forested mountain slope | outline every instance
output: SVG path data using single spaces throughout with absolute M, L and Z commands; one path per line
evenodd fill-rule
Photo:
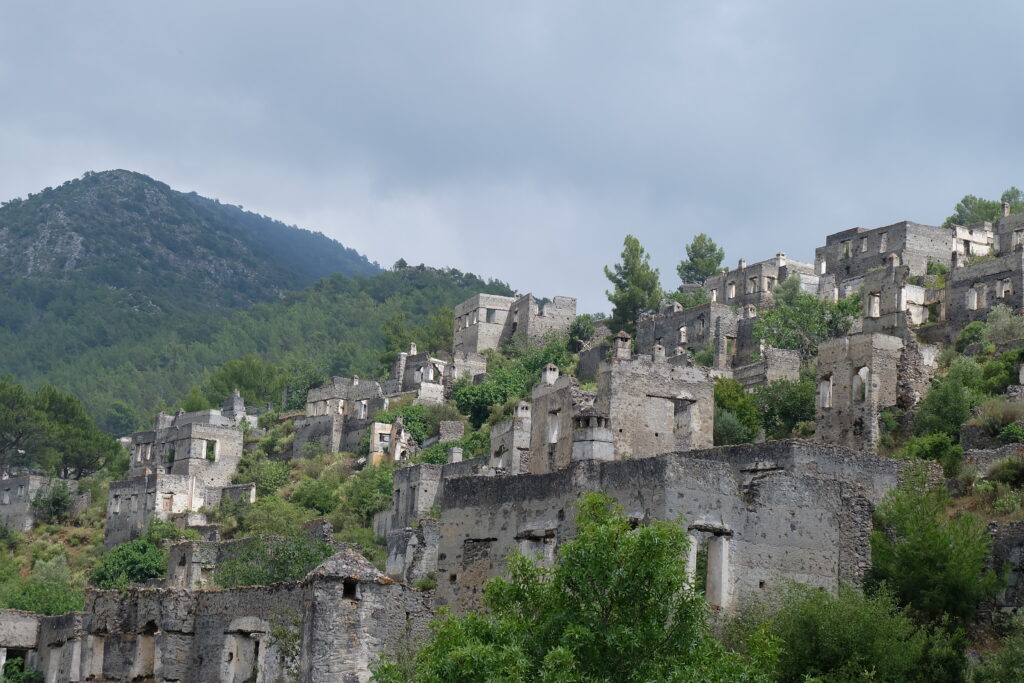
M 320 278 L 337 272 L 347 275 L 378 273 L 379 268 L 357 253 L 320 234 L 296 228 L 193 194 L 184 194 L 143 175 L 121 170 L 90 174 L 23 199 L 13 199 L 0 207 L 0 344 L 3 349 L 0 370 L 23 377 L 48 376 L 55 363 L 98 347 L 149 336 L 154 327 L 176 327 L 202 313 L 235 309 L 278 298 L 286 291 L 308 286 Z
M 439 271 L 421 267 L 382 273 L 377 266 L 334 240 L 195 195 L 178 192 L 141 174 L 124 171 L 96 173 L 0 206 L 0 375 L 9 374 L 32 389 L 46 382 L 77 394 L 106 430 L 120 434 L 148 421 L 161 401 L 174 402 L 220 364 L 248 353 L 284 365 L 300 365 L 318 373 L 376 374 L 384 350 L 380 327 L 387 318 L 399 312 L 415 325 L 436 309 L 453 305 L 479 291 L 509 293 L 507 286 L 455 271 Z

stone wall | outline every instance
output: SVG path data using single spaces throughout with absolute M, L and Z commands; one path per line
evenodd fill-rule
M 694 537 L 711 534 L 724 552 L 718 565 L 707 569 L 719 577 L 721 589 L 709 597 L 713 604 L 728 610 L 747 594 L 755 594 L 789 579 L 835 591 L 842 582 L 858 582 L 870 562 L 871 503 L 900 478 L 899 462 L 806 442 L 775 442 L 741 449 L 725 448 L 614 462 L 584 462 L 547 474 L 487 479 L 465 478 L 446 482 L 441 498 L 440 543 L 438 558 L 438 602 L 464 611 L 478 607 L 484 581 L 505 571 L 506 558 L 514 549 L 549 560 L 559 545 L 573 536 L 577 498 L 586 491 L 603 491 L 620 501 L 631 518 L 672 520 L 681 515 Z
M 636 353 L 649 355 L 653 353 L 655 344 L 663 346 L 668 358 L 689 351 L 698 351 L 709 345 L 715 348 L 716 332 L 735 340 L 737 323 L 740 317 L 730 306 L 722 303 L 707 303 L 702 305 L 684 309 L 677 304 L 666 306 L 657 314 L 641 318 L 637 326 Z
M 661 357 L 637 356 L 630 359 L 612 359 L 603 364 L 599 371 L 597 396 L 594 406 L 598 412 L 609 417 L 617 459 L 642 458 L 678 450 L 707 447 L 713 444 L 713 382 L 705 368 L 685 366 L 686 356 L 675 357 L 670 362 Z M 535 401 L 534 418 L 535 424 L 539 413 Z
M 67 486 L 72 495 L 72 513 L 86 508 L 88 495 L 78 496 L 77 491 L 79 482 L 75 480 L 65 480 L 27 474 L 0 479 L 0 527 L 13 531 L 26 532 L 32 529 L 34 521 L 33 501 L 38 494 L 63 483 Z
M 484 294 L 479 294 L 455 307 L 454 314 L 455 319 L 453 349 L 455 353 L 479 353 L 486 349 L 495 349 L 515 336 L 520 335 L 533 344 L 540 344 L 548 331 L 566 332 L 576 316 L 576 298 L 557 296 L 542 306 L 531 293 L 515 298 Z

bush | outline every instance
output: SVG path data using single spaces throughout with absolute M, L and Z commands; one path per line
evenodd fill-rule
M 392 501 L 393 466 L 387 464 L 376 467 L 368 466 L 347 480 L 341 489 L 342 500 L 337 511 L 344 517 L 352 519 L 363 526 L 369 527 L 375 514 L 388 508 Z
M 944 475 L 949 478 L 958 477 L 963 459 L 963 447 L 954 443 L 947 433 L 936 433 L 925 436 L 910 438 L 898 454 L 898 457 L 913 458 L 938 462 L 943 468 Z
M 159 578 L 165 575 L 167 559 L 166 551 L 145 539 L 136 539 L 114 547 L 103 556 L 91 575 L 91 583 L 98 588 L 122 590 L 135 583 L 143 583 L 153 578 Z
M 242 586 L 269 585 L 277 582 L 301 580 L 313 569 L 333 554 L 333 549 L 329 543 L 313 540 L 300 533 L 292 536 L 252 537 L 241 543 L 234 556 L 220 562 L 214 574 L 214 580 L 217 585 L 226 588 Z
M 290 481 L 291 467 L 287 462 L 271 461 L 261 449 L 244 453 L 239 463 L 238 469 L 232 480 L 235 483 L 255 483 L 258 496 L 268 496 L 273 494 Z
M 914 431 L 920 435 L 944 433 L 957 442 L 961 425 L 971 418 L 973 408 L 980 402 L 981 397 L 977 389 L 981 382 L 981 368 L 971 359 L 959 357 L 952 361 L 945 377 L 936 379 L 919 405 L 914 422 Z
M 65 524 L 69 520 L 72 498 L 70 490 L 66 482 L 58 481 L 55 485 L 42 487 L 38 490 L 32 502 L 34 516 L 37 522 L 49 524 Z
M 239 515 L 239 533 L 243 535 L 272 535 L 295 536 L 303 533 L 303 525 L 315 516 L 313 512 L 307 508 L 274 496 L 259 499 L 253 504 L 244 506 Z
M 1019 683 L 1024 666 L 1024 611 L 1018 611 L 1012 620 L 1008 634 L 1004 637 L 1001 649 L 982 658 L 981 663 L 972 673 L 971 683 Z
M 731 413 L 742 423 L 748 436 L 747 440 L 753 440 L 759 434 L 761 427 L 761 414 L 752 395 L 746 392 L 742 384 L 734 380 L 719 377 L 715 379 L 714 392 L 715 406 Z
M 595 336 L 596 328 L 593 317 L 591 314 L 581 314 L 574 319 L 569 328 L 568 332 L 569 340 L 577 349 L 581 347 L 582 343 L 590 340 Z
M 997 462 L 992 466 L 987 474 L 989 480 L 1006 484 L 1011 487 L 1018 488 L 1024 486 L 1024 457 L 1019 455 L 1006 458 Z
M 1024 420 L 1024 403 L 1008 401 L 1001 398 L 994 398 L 981 403 L 976 409 L 972 422 L 982 427 L 992 436 L 997 436 L 1006 427 L 1020 421 Z
M 305 477 L 300 482 L 290 498 L 292 502 L 320 513 L 326 515 L 334 511 L 340 502 L 336 487 L 327 479 L 316 479 Z
M 0 682 L 5 683 L 44 683 L 45 679 L 43 674 L 39 671 L 29 666 L 26 666 L 23 658 L 19 657 L 9 659 L 5 662 L 0 678 Z
M 1024 339 L 1024 317 L 1014 314 L 1011 308 L 1003 304 L 999 304 L 992 308 L 987 317 L 987 324 L 983 332 L 984 339 L 990 343 L 1002 344 Z
M 784 439 L 791 436 L 797 423 L 815 420 L 815 402 L 816 386 L 813 378 L 807 378 L 797 381 L 779 380 L 757 387 L 752 395 L 761 415 L 761 420 L 768 437 L 775 439 Z
M 714 352 L 710 344 L 697 351 L 693 354 L 694 362 L 696 365 L 704 367 L 712 367 L 714 364 Z
M 714 446 L 727 445 L 753 442 L 754 437 L 740 419 L 729 410 L 716 406 L 714 415 L 713 438 Z
M 84 591 L 79 580 L 73 576 L 64 554 L 60 553 L 49 559 L 37 559 L 28 578 L 12 577 L 0 585 L 0 606 L 50 615 L 56 615 L 82 610 L 84 605 Z
M 956 340 L 955 345 L 956 351 L 961 353 L 970 345 L 984 341 L 986 324 L 984 322 L 978 321 L 974 321 L 965 326 L 961 331 Z
M 1014 423 L 1005 427 L 999 432 L 998 437 L 999 440 L 1005 443 L 1019 443 L 1024 442 L 1024 427 L 1018 423 Z
M 889 493 L 875 511 L 876 527 L 870 538 L 873 564 L 869 577 L 869 585 L 887 584 L 902 603 L 910 606 L 925 618 L 937 622 L 947 614 L 955 623 L 969 623 L 981 601 L 994 595 L 1001 587 L 1001 580 L 985 566 L 989 555 L 990 541 L 985 524 L 966 513 L 950 519 L 945 513 L 951 497 L 943 486 L 928 486 L 924 471 L 916 471 L 899 487 Z
M 725 627 L 726 643 L 737 647 L 755 630 L 766 625 L 769 633 L 780 640 L 781 652 L 778 664 L 778 681 L 784 681 L 906 681 L 961 680 L 965 664 L 957 639 L 940 629 L 932 630 L 919 626 L 888 592 L 881 591 L 870 597 L 844 585 L 836 597 L 822 590 L 792 583 L 780 594 L 777 608 L 754 603 Z

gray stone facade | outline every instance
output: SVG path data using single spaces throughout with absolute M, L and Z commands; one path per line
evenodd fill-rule
M 705 281 L 704 288 L 713 303 L 742 307 L 746 305 L 753 305 L 759 308 L 770 307 L 774 304 L 773 290 L 776 285 L 794 275 L 800 276 L 806 288 L 817 289 L 817 280 L 813 265 L 788 259 L 785 254 L 779 253 L 772 259 L 747 265 L 745 259 L 740 259 L 737 268 L 712 276 Z
M 348 549 L 331 557 L 299 582 L 227 590 L 133 589 L 123 592 L 87 590 L 85 611 L 51 618 L 0 609 L 0 652 L 27 651 L 30 663 L 42 671 L 46 681 L 167 681 L 284 683 L 297 680 L 305 683 L 369 681 L 369 665 L 385 652 L 394 655 L 409 648 L 423 638 L 431 615 L 430 594 L 413 591 L 381 574 L 358 554 Z
M 478 608 L 485 580 L 503 573 L 508 555 L 515 550 L 550 560 L 558 546 L 573 536 L 576 500 L 585 491 L 604 491 L 623 504 L 628 514 L 640 522 L 652 519 L 672 520 L 682 516 L 696 542 L 707 541 L 717 547 L 717 560 L 708 565 L 710 603 L 729 610 L 747 594 L 756 594 L 787 579 L 835 591 L 841 583 L 855 584 L 862 578 L 870 563 L 869 537 L 873 505 L 899 480 L 905 463 L 811 442 L 789 441 L 603 462 L 588 460 L 548 474 L 485 478 L 471 477 L 446 481 L 441 492 L 437 602 L 463 610 Z
M 486 294 L 479 294 L 455 307 L 454 345 L 453 352 L 479 353 L 486 349 L 495 349 L 518 334 L 534 345 L 540 343 L 548 331 L 566 332 L 576 316 L 576 298 L 558 296 L 541 305 L 531 293 L 518 297 L 508 297 Z
M 53 486 L 66 485 L 72 496 L 70 513 L 74 514 L 86 508 L 91 500 L 89 494 L 77 494 L 79 482 L 75 480 L 65 480 L 29 474 L 0 478 L 0 527 L 13 531 L 26 532 L 32 529 L 35 519 L 33 501 L 38 494 L 48 492 Z

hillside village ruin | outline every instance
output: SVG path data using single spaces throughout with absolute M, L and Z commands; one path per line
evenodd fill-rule
M 869 567 L 872 510 L 909 470 L 908 462 L 876 455 L 884 408 L 912 409 L 931 385 L 939 349 L 998 304 L 1024 311 L 1024 215 L 1008 214 L 996 222 L 949 229 L 904 222 L 871 230 L 856 228 L 828 236 L 810 264 L 781 255 L 721 272 L 703 283 L 709 302 L 686 309 L 672 301 L 639 322 L 636 337 L 610 329 L 582 348 L 575 378 L 549 364 L 531 395 L 490 431 L 490 454 L 469 460 L 453 445 L 446 465 L 410 462 L 428 443 L 417 443 L 399 419 L 390 425 L 373 419 L 399 397 L 425 403 L 445 402 L 458 378 L 480 378 L 488 372 L 485 352 L 517 337 L 539 344 L 547 331 L 566 331 L 577 315 L 575 298 L 477 295 L 455 308 L 452 353 L 432 356 L 413 347 L 400 354 L 387 381 L 337 377 L 309 392 L 304 413 L 295 420 L 294 458 L 311 442 L 329 452 L 353 452 L 367 433 L 371 450 L 364 467 L 396 462 L 392 507 L 376 516 L 373 529 L 388 545 L 384 572 L 344 545 L 302 581 L 236 589 L 211 588 L 211 573 L 237 542 L 223 541 L 204 513 L 226 499 L 255 501 L 256 485 L 230 483 L 245 446 L 243 431 L 256 424 L 237 392 L 218 410 L 157 416 L 153 429 L 131 436 L 129 475 L 110 487 L 105 530 L 106 548 L 141 536 L 152 518 L 199 530 L 201 539 L 172 545 L 165 581 L 119 592 L 88 590 L 84 612 L 51 617 L 0 609 L 0 659 L 23 655 L 51 681 L 367 681 L 373 661 L 383 653 L 395 654 L 423 637 L 435 606 L 464 611 L 479 607 L 484 582 L 503 573 L 510 554 L 518 551 L 551 564 L 560 545 L 574 535 L 575 502 L 585 491 L 607 491 L 635 521 L 684 519 L 692 541 L 687 568 L 707 575 L 706 595 L 712 609 L 729 612 L 749 596 L 790 580 L 836 592 L 841 584 L 858 584 Z M 794 276 L 805 292 L 833 302 L 860 292 L 864 309 L 848 335 L 823 343 L 817 357 L 815 437 L 714 448 L 714 379 L 732 377 L 748 389 L 780 379 L 799 379 L 801 360 L 797 352 L 763 346 L 753 332 L 760 312 L 774 305 L 774 287 Z M 992 525 L 994 561 L 1011 561 L 1008 585 L 987 610 L 1006 613 L 1024 605 L 1024 523 Z M 27 473 L 0 480 L 0 524 L 11 529 L 31 528 L 33 493 L 51 482 Z M 965 436 L 966 460 L 982 472 L 1007 451 Z M 463 435 L 463 422 L 447 422 L 434 442 L 456 444 Z M 931 287 L 930 262 L 951 268 L 942 287 Z M 710 368 L 694 364 L 694 352 L 707 348 L 714 354 Z M 415 591 L 414 584 L 435 576 L 436 589 Z M 330 530 L 313 524 L 309 531 L 330 540 Z

